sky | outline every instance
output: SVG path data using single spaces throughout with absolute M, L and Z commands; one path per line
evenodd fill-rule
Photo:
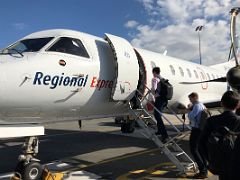
M 39 1 L 27 0 L 12 0 L 10 1 L 1 1 L 0 12 L 1 21 L 0 26 L 0 49 L 31 33 L 42 30 L 60 28 L 77 30 L 98 36 L 103 37 L 105 32 L 122 37 L 128 40 L 135 47 L 142 48 L 161 53 L 167 50 L 167 55 L 195 62 L 199 62 L 198 41 L 198 35 L 194 28 L 200 25 L 204 26 L 203 30 L 200 32 L 201 40 L 202 58 L 203 64 L 209 65 L 227 61 L 230 43 L 229 38 L 229 25 L 230 19 L 229 12 L 231 8 L 240 5 L 240 0 L 43 0 Z

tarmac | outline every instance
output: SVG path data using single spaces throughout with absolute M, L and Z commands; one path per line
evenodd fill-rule
M 187 178 L 181 178 L 176 176 L 178 172 L 175 167 L 164 154 L 163 155 L 153 142 L 147 139 L 141 134 L 141 130 L 137 130 L 132 134 L 123 134 L 120 130 L 120 126 L 115 124 L 113 118 L 106 118 L 104 119 L 99 119 L 82 121 L 82 129 L 79 128 L 78 122 L 59 123 L 46 126 L 46 135 L 41 137 L 38 157 L 36 158 L 41 159 L 42 164 L 53 172 L 60 172 L 64 173 L 65 177 L 64 179 L 75 180 L 89 179 L 124 180 L 136 179 L 145 180 L 157 180 L 155 179 L 168 180 L 175 179 L 177 180 L 192 179 L 191 177 Z M 17 163 L 17 158 L 21 151 L 21 146 L 25 139 L 10 139 L 8 140 L 0 140 L 0 179 L 4 180 L 9 178 L 12 174 Z M 189 150 L 188 137 L 186 137 L 178 144 L 190 155 Z M 174 117 L 170 115 L 167 115 L 175 125 L 182 129 L 182 124 L 178 123 Z M 209 180 L 217 180 L 217 177 L 209 173 Z M 174 134 L 171 127 L 167 125 L 168 133 Z

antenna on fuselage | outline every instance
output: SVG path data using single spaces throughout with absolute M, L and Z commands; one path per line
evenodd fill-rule
M 199 48 L 199 64 L 202 64 L 202 60 L 201 51 L 201 38 L 200 33 L 202 30 L 204 26 L 202 24 L 201 26 L 197 26 L 195 30 L 196 31 L 198 32 Z
M 239 64 L 238 59 L 239 49 L 238 45 L 239 37 L 237 31 L 237 17 L 240 11 L 240 8 L 238 7 L 234 7 L 236 8 L 232 8 L 230 12 L 231 16 L 230 31 L 231 41 L 231 45 L 229 55 L 229 59 L 230 59 L 234 57 L 235 59 L 236 66 L 240 65 Z
M 163 53 L 164 56 L 166 56 L 168 51 L 166 49 Z

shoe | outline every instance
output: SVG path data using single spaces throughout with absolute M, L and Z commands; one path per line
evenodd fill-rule
M 196 174 L 191 178 L 196 179 L 203 179 L 208 178 L 208 176 L 206 172 L 200 172 Z
M 169 140 L 169 137 L 162 137 L 161 140 L 164 144 L 165 143 Z

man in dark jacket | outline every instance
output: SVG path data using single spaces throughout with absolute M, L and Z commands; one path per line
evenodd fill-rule
M 238 180 L 238 179 L 240 180 L 240 136 L 238 136 L 235 142 L 234 148 L 233 151 L 231 158 L 229 169 L 229 177 L 228 175 L 229 180 L 236 180 L 234 179 Z M 240 107 L 238 107 L 237 111 L 236 109 L 236 113 L 239 117 L 240 115 Z
M 199 147 L 200 147 L 203 154 L 206 159 L 209 160 L 208 156 L 208 152 L 207 145 L 208 139 L 213 131 L 217 129 L 219 127 L 224 126 L 228 128 L 233 131 L 233 130 L 237 131 L 240 130 L 240 127 L 236 129 L 240 122 L 240 120 L 234 111 L 235 111 L 239 103 L 239 98 L 238 94 L 232 91 L 226 91 L 222 97 L 221 102 L 222 107 L 223 105 L 224 111 L 222 114 L 210 117 L 207 121 L 200 138 Z M 231 162 L 230 154 L 226 154 L 225 158 L 227 162 L 223 165 L 225 167 L 223 172 L 219 173 L 219 179 L 222 180 L 228 180 L 229 171 L 229 167 Z
M 231 154 L 231 159 L 229 167 L 228 179 L 231 180 L 240 180 L 240 138 L 239 135 L 235 142 L 235 144 L 232 155 Z
M 161 93 L 157 91 L 158 84 L 161 80 L 160 73 L 160 68 L 158 67 L 154 67 L 152 71 L 153 75 L 152 82 L 152 93 L 154 96 L 155 100 L 154 105 L 158 110 L 154 109 L 154 116 L 157 122 L 158 132 L 157 130 L 156 135 L 162 135 L 161 141 L 164 143 L 168 140 L 168 134 L 165 127 L 164 122 L 163 124 L 162 114 L 160 114 L 167 105 L 168 103 L 168 99 L 167 101 L 166 97 L 163 97 L 160 95 Z

